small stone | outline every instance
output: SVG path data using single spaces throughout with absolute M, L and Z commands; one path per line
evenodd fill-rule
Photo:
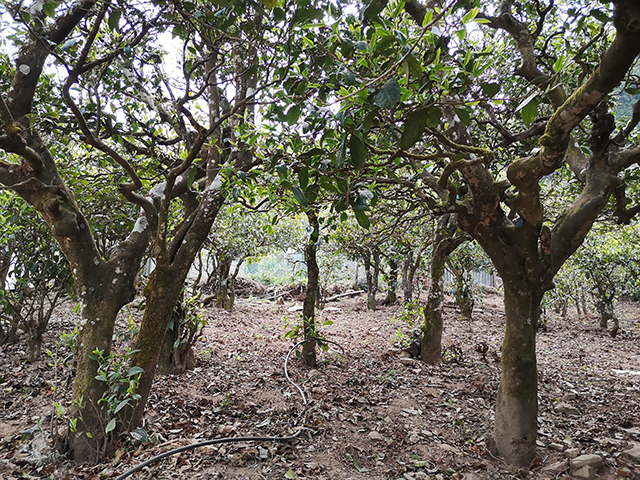
M 318 370 L 314 369 L 313 369 L 309 371 L 307 376 L 308 376 L 309 379 L 312 379 L 320 377 L 320 373 Z
M 565 448 L 564 447 L 563 445 L 556 443 L 552 443 L 548 445 L 548 448 L 558 452 L 563 452 Z
M 594 468 L 600 467 L 603 463 L 603 459 L 601 456 L 593 454 L 589 454 L 585 455 L 582 455 L 571 460 L 571 466 L 573 470 L 578 470 L 585 466 L 590 466 Z
M 380 433 L 374 430 L 369 433 L 368 436 L 371 440 L 378 441 L 383 441 L 384 439 Z
M 414 433 L 409 438 L 409 442 L 413 444 L 418 443 L 420 440 L 420 436 Z
M 400 352 L 399 356 L 402 358 L 412 358 L 411 352 L 405 351 L 404 350 Z
M 575 448 L 571 448 L 564 451 L 565 455 L 565 456 L 570 459 L 572 459 L 576 458 L 579 454 L 579 449 Z
M 565 402 L 568 402 L 576 399 L 577 397 L 577 395 L 573 393 L 568 393 L 563 396 L 561 400 Z
M 630 449 L 622 451 L 622 455 L 628 458 L 634 462 L 636 463 L 640 463 L 640 444 L 636 444 Z
M 568 460 L 564 460 L 549 465 L 542 468 L 541 472 L 556 475 L 563 472 L 569 468 Z
M 399 361 L 404 365 L 410 366 L 415 364 L 416 361 L 414 359 L 410 358 L 400 358 Z
M 589 465 L 585 465 L 577 470 L 573 473 L 574 478 L 584 479 L 591 480 L 596 478 L 596 473 L 595 468 Z
M 559 401 L 554 407 L 554 411 L 559 413 L 563 413 L 569 415 L 579 415 L 580 411 L 575 407 L 565 402 Z
M 445 443 L 444 443 L 436 445 L 439 447 L 439 448 L 445 451 L 456 454 L 458 453 L 458 450 L 454 447 Z

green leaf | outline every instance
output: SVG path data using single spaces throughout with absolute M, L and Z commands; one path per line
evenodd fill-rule
M 114 430 L 116 426 L 117 420 L 118 419 L 114 418 L 110 420 L 105 429 L 105 433 L 108 433 Z
M 58 2 L 52 1 L 47 1 L 43 6 L 43 12 L 49 17 L 55 17 L 55 10 L 58 6 Z
M 368 20 L 372 20 L 376 18 L 378 14 L 382 12 L 385 7 L 387 2 L 383 0 L 371 0 L 364 8 L 361 13 L 361 18 Z
M 371 124 L 376 117 L 378 112 L 376 108 L 374 110 L 368 113 L 364 120 L 362 129 L 365 134 L 369 132 Z
M 370 221 L 368 217 L 364 211 L 362 210 L 354 210 L 354 214 L 356 219 L 358 223 L 362 228 L 369 229 L 370 227 Z
M 307 167 L 302 167 L 300 170 L 298 175 L 300 184 L 300 188 L 304 191 L 307 189 L 308 183 L 308 171 Z
M 291 467 L 285 474 L 285 478 L 288 479 L 295 479 L 297 478 L 294 471 L 293 471 Z
M 300 116 L 301 112 L 301 106 L 299 105 L 293 105 L 287 112 L 285 118 L 286 122 L 290 125 L 291 125 L 297 122 Z
M 129 368 L 127 372 L 127 377 L 131 377 L 137 374 L 145 372 L 143 371 L 145 370 L 141 367 L 137 366 L 132 366 L 134 367 Z
M 502 86 L 498 83 L 488 83 L 488 82 L 482 84 L 482 89 L 484 94 L 488 97 L 492 97 L 496 95 L 500 90 Z
M 111 31 L 118 29 L 120 19 L 121 18 L 122 10 L 120 9 L 113 9 L 108 19 L 108 25 Z
M 113 412 L 114 416 L 116 414 L 129 403 L 129 399 L 121 400 Z
M 439 124 L 441 120 L 442 113 L 440 109 L 436 107 L 430 107 L 427 111 L 428 116 L 427 125 L 431 127 L 437 127 Z
M 401 98 L 401 89 L 397 79 L 391 77 L 383 86 L 380 92 L 376 95 L 374 99 L 374 103 L 381 108 L 389 109 L 393 107 L 400 102 Z
M 347 142 L 347 136 L 345 135 L 342 142 L 341 147 L 336 159 L 336 167 L 339 169 L 343 168 L 345 164 L 347 155 L 346 156 Z
M 342 75 L 343 77 L 344 84 L 348 86 L 351 86 L 356 84 L 356 77 L 354 73 L 348 70 L 345 70 Z
M 400 140 L 399 145 L 402 150 L 406 150 L 410 148 L 421 139 L 425 128 L 429 120 L 429 110 L 420 110 L 412 113 L 408 116 L 405 123 L 405 127 Z
M 273 9 L 277 4 L 277 0 L 261 0 L 264 6 L 268 9 Z
M 611 20 L 609 16 L 605 13 L 597 9 L 592 9 L 589 14 L 599 21 L 605 23 L 609 22 Z
M 292 191 L 297 202 L 303 207 L 307 207 L 308 205 L 308 201 L 302 189 L 297 185 L 291 185 L 291 191 Z
M 455 113 L 457 114 L 460 120 L 464 125 L 469 126 L 471 123 L 471 118 L 469 113 L 467 110 L 458 108 L 454 108 Z
M 522 108 L 521 112 L 521 116 L 523 121 L 527 126 L 531 125 L 537 116 L 538 108 L 539 103 L 537 98 L 535 98 Z
M 103 374 L 102 373 L 100 374 L 95 376 L 95 379 L 99 381 L 103 381 L 105 382 L 107 381 L 107 377 Z
M 148 433 L 144 429 L 137 427 L 139 428 L 137 428 L 130 432 L 131 437 L 143 443 L 147 443 L 149 440 Z
M 365 146 L 363 142 L 358 135 L 354 133 L 351 137 L 349 146 L 350 148 L 351 162 L 356 169 L 356 170 L 360 170 L 364 168 L 366 157 L 366 151 Z
M 298 23 L 313 20 L 322 20 L 324 13 L 323 9 L 311 9 L 299 8 L 295 13 L 293 19 L 293 23 L 294 25 Z

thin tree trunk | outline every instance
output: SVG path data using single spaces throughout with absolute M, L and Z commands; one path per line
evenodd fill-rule
M 363 253 L 363 260 L 366 274 L 367 292 L 367 306 L 368 310 L 374 311 L 376 308 L 376 301 L 375 299 L 377 291 L 376 287 L 374 283 L 374 272 L 372 271 L 371 254 L 367 251 Z
M 387 295 L 383 303 L 386 305 L 391 305 L 395 304 L 397 300 L 397 296 L 396 291 L 397 291 L 398 275 L 398 265 L 395 259 L 389 257 L 388 262 L 389 268 L 389 272 L 387 276 L 387 284 L 388 286 Z
M 455 236 L 457 226 L 454 216 L 446 215 L 439 219 L 430 266 L 430 274 L 431 278 L 427 302 L 424 309 L 425 323 L 423 327 L 423 335 L 421 345 L 420 357 L 425 363 L 436 364 L 441 362 L 441 344 L 443 327 L 442 314 L 444 295 L 444 276 L 446 263 L 450 255 L 459 245 L 465 241 L 465 236 Z
M 304 339 L 308 340 L 313 338 L 317 335 L 315 321 L 315 307 L 319 284 L 319 268 L 317 262 L 317 246 L 319 238 L 319 222 L 315 211 L 309 209 L 306 213 L 312 230 L 305 249 L 305 257 L 307 268 L 307 282 L 305 298 L 303 305 L 303 331 Z M 304 364 L 309 367 L 315 368 L 316 364 L 316 341 L 310 341 L 303 344 L 302 356 Z
M 131 409 L 123 409 L 121 418 L 125 429 L 131 429 L 141 425 L 147 401 L 150 394 L 158 362 L 171 316 L 179 298 L 186 276 L 186 271 L 179 271 L 175 267 L 158 262 L 150 276 L 147 290 L 146 306 L 134 348 L 135 352 L 131 359 L 131 365 L 140 367 L 144 370 L 140 377 L 140 381 L 136 392 L 141 397 L 138 403 Z

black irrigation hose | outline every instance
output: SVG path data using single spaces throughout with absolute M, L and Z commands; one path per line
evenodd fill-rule
M 323 338 L 317 337 L 313 337 L 301 341 L 294 345 L 290 350 L 287 355 L 285 359 L 284 368 L 285 375 L 287 380 L 298 390 L 302 397 L 303 401 L 303 405 L 307 404 L 306 396 L 305 396 L 303 391 L 296 383 L 292 381 L 288 373 L 288 361 L 291 354 L 297 347 L 305 343 L 316 341 L 322 342 L 335 345 L 340 348 L 342 354 L 344 355 L 344 349 L 341 345 L 337 343 Z
M 134 473 L 141 470 L 149 465 L 172 455 L 186 451 L 206 446 L 225 443 L 248 441 L 264 441 L 283 442 L 295 439 L 299 436 L 302 430 L 299 430 L 296 434 L 286 437 L 265 437 L 261 436 L 257 437 L 230 437 L 214 439 L 180 447 L 163 453 L 150 458 L 142 463 L 120 475 L 114 480 L 122 480 L 130 476 Z

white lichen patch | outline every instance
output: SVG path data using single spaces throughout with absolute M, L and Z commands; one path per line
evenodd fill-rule
M 115 278 L 112 280 L 112 284 L 114 284 L 114 286 L 117 282 L 117 278 Z
M 145 231 L 149 226 L 148 220 L 147 220 L 146 216 L 142 216 L 137 219 L 133 229 L 131 233 L 141 233 Z M 121 273 L 117 271 L 116 269 L 116 273 Z
M 218 174 L 213 181 L 207 188 L 208 191 L 218 191 L 221 189 L 222 183 L 221 176 Z
M 117 274 L 118 274 L 122 273 L 122 269 L 121 271 L 120 267 L 116 267 L 115 272 Z
M 98 256 L 94 257 L 93 261 L 96 266 L 99 265 L 100 261 L 98 257 L 96 257 Z
M 28 75 L 30 72 L 30 68 L 28 65 L 24 64 L 22 64 L 21 66 L 20 64 L 19 71 L 24 75 Z

